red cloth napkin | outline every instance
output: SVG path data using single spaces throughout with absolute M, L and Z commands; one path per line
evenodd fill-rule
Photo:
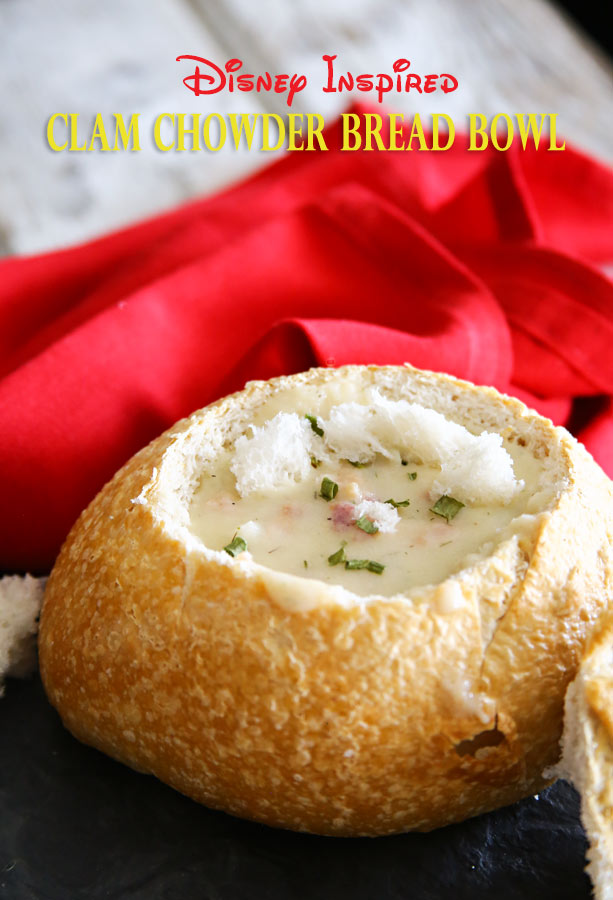
M 47 571 L 76 516 L 114 471 L 135 451 L 178 418 L 253 379 L 298 371 L 313 365 L 404 362 L 450 373 L 517 395 L 544 414 L 575 429 L 602 466 L 613 475 L 613 285 L 594 265 L 613 262 L 613 173 L 576 151 L 469 152 L 461 137 L 448 152 L 294 152 L 234 188 L 91 243 L 56 253 L 0 262 L 0 571 Z M 326 132 L 328 146 L 338 148 L 339 130 L 337 123 Z

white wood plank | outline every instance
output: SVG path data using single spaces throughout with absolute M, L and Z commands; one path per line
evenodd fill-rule
M 224 55 L 187 5 L 165 0 L 150 0 L 145 6 L 137 0 L 105 0 L 104 4 L 81 3 L 77 0 L 26 0 L 15 4 L 0 4 L 0 32 L 6 44 L 2 77 L 3 114 L 0 126 L 0 231 L 6 250 L 22 253 L 52 248 L 80 241 L 161 210 L 234 179 L 257 164 L 257 155 L 233 151 L 226 154 L 161 152 L 154 147 L 151 135 L 152 122 L 159 112 L 255 112 L 263 109 L 253 97 L 215 95 L 200 103 L 182 84 L 180 65 L 174 60 L 179 53 L 198 51 L 214 59 Z M 142 150 L 138 153 L 66 152 L 55 153 L 46 146 L 45 128 L 48 116 L 55 112 L 80 113 L 83 120 L 93 122 L 93 113 L 141 114 Z
M 283 95 L 222 92 L 207 98 L 194 98 L 180 82 L 185 72 L 174 60 L 182 52 L 204 56 L 220 64 L 234 55 L 244 59 L 247 71 L 306 73 L 310 86 L 295 98 L 293 111 L 319 111 L 330 117 L 348 104 L 349 95 L 322 93 L 325 74 L 322 53 L 338 53 L 337 67 L 354 71 L 389 72 L 395 58 L 407 57 L 417 73 L 450 71 L 460 79 L 460 89 L 449 95 L 389 94 L 388 108 L 406 112 L 448 112 L 459 125 L 468 112 L 558 112 L 560 133 L 608 161 L 613 159 L 609 125 L 613 118 L 613 77 L 609 63 L 545 0 L 427 0 L 237 0 L 108 0 L 102 5 L 78 0 L 17 0 L 0 4 L 0 79 L 0 252 L 33 252 L 79 241 L 172 206 L 189 197 L 211 191 L 270 159 L 267 154 L 226 149 L 217 153 L 162 153 L 153 148 L 148 129 L 159 112 L 288 112 Z M 91 119 L 94 112 L 140 113 L 143 137 L 141 153 L 54 153 L 45 146 L 44 125 L 52 112 L 77 112 Z
M 276 71 L 303 71 L 311 75 L 309 88 L 297 96 L 295 107 L 301 111 L 321 110 L 329 114 L 347 105 L 347 95 L 321 93 L 326 74 L 322 53 L 338 53 L 337 66 L 357 72 L 390 72 L 395 58 L 410 58 L 412 71 L 422 73 L 449 71 L 461 81 L 458 91 L 448 94 L 389 94 L 388 107 L 399 111 L 448 112 L 459 124 L 469 112 L 481 112 L 490 116 L 499 112 L 557 112 L 560 133 L 606 160 L 613 161 L 610 123 L 613 119 L 613 68 L 607 58 L 560 13 L 543 0 L 427 0 L 297 0 L 296 4 L 280 0 L 193 0 L 221 44 L 228 35 L 235 55 L 237 45 L 253 65 L 264 61 Z M 355 93 L 363 99 L 373 95 Z

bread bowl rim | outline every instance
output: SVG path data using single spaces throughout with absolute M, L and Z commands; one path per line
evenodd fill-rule
M 417 585 L 405 591 L 387 594 L 373 592 L 365 596 L 352 591 L 344 585 L 325 582 L 315 578 L 281 572 L 242 555 L 236 558 L 207 546 L 193 532 L 189 524 L 180 524 L 176 517 L 160 514 L 167 491 L 163 479 L 177 447 L 170 443 L 161 455 L 159 463 L 132 502 L 146 506 L 169 538 L 180 540 L 187 553 L 200 553 L 210 564 L 230 567 L 248 579 L 261 577 L 277 587 L 273 595 L 288 609 L 293 609 L 292 590 L 301 596 L 294 608 L 304 611 L 320 604 L 348 606 L 377 602 L 415 603 L 445 583 L 461 577 L 469 577 L 480 564 L 497 555 L 517 535 L 508 527 L 503 538 L 494 539 L 491 553 L 482 555 L 480 560 L 462 566 L 441 580 Z M 204 427 L 207 416 L 239 402 L 242 412 L 254 412 L 249 403 L 255 397 L 257 406 L 263 406 L 277 389 L 294 388 L 299 382 L 323 379 L 322 386 L 346 374 L 375 373 L 407 374 L 423 379 L 426 383 L 430 380 L 493 399 L 516 421 L 535 424 L 546 430 L 548 438 L 559 457 L 558 465 L 566 471 L 557 481 L 547 505 L 528 515 L 533 519 L 528 529 L 533 536 L 537 533 L 543 516 L 554 512 L 562 495 L 572 483 L 572 456 L 567 451 L 566 440 L 576 441 L 564 428 L 558 427 L 517 398 L 500 392 L 493 387 L 477 385 L 444 373 L 416 368 L 407 363 L 403 365 L 347 365 L 339 367 L 315 367 L 287 376 L 283 375 L 267 380 L 248 381 L 243 389 L 225 396 L 181 419 L 157 440 L 167 435 L 190 436 Z M 193 492 L 190 487 L 190 494 L 181 504 L 187 511 Z M 318 596 L 308 600 L 308 592 Z M 267 392 L 263 397 L 258 397 L 261 391 Z

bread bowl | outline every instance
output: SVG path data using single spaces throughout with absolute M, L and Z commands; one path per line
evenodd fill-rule
M 333 835 L 371 835 L 431 829 L 504 805 L 543 787 L 543 769 L 557 760 L 565 693 L 595 622 L 611 602 L 611 483 L 579 443 L 516 400 L 454 378 L 407 367 L 346 366 L 253 383 L 175 425 L 127 463 L 83 513 L 66 541 L 47 585 L 40 626 L 40 667 L 47 694 L 74 735 L 140 771 L 148 772 L 210 807 L 276 826 Z M 280 534 L 293 546 L 290 563 L 272 561 Z M 376 496 L 358 480 L 381 471 L 386 490 Z M 413 543 L 406 557 L 386 545 L 394 531 Z M 430 557 L 424 571 L 412 578 L 411 572 L 426 548 Z M 310 504 L 313 510 L 304 526 L 295 508 Z M 310 547 L 309 536 L 322 533 L 324 546 Z M 387 497 L 391 467 L 398 487 Z M 326 478 L 348 497 L 323 487 Z M 218 494 L 209 487 L 217 477 L 223 484 Z M 353 560 L 383 567 L 349 566 Z M 383 515 L 382 503 L 397 517 Z

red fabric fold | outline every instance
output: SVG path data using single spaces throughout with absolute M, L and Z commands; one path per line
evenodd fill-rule
M 77 514 L 126 458 L 176 419 L 253 379 L 302 370 L 311 365 L 405 362 L 447 372 L 515 394 L 558 423 L 580 423 L 580 436 L 605 468 L 613 473 L 613 363 L 607 351 L 613 336 L 613 285 L 591 264 L 613 261 L 613 174 L 576 151 L 468 152 L 461 137 L 449 153 L 340 152 L 338 124 L 327 130 L 329 152 L 293 153 L 229 190 L 93 242 L 61 252 L 0 262 L 0 569 L 45 571 Z M 584 397 L 602 397 L 604 402 L 589 406 Z

